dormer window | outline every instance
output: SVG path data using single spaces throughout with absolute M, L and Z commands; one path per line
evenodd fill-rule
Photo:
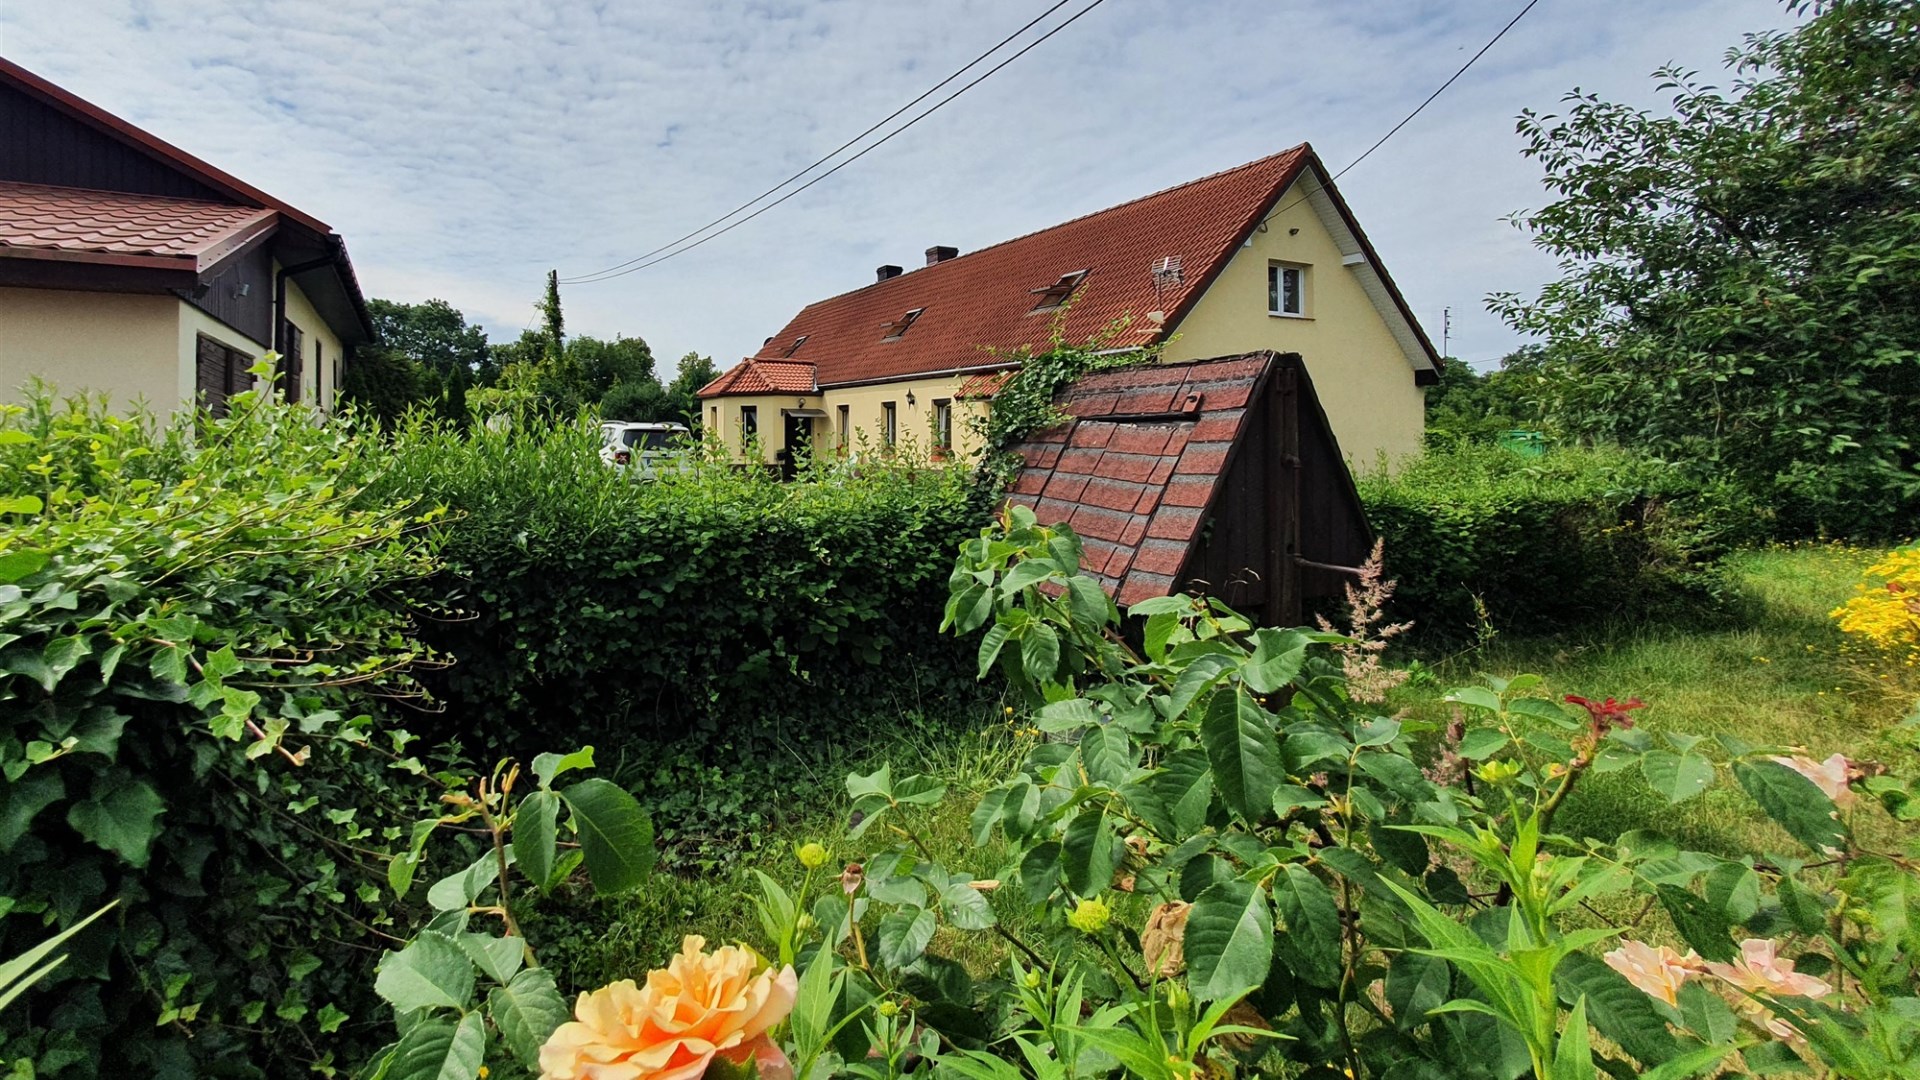
M 925 308 L 916 308 L 908 311 L 898 319 L 882 324 L 883 332 L 882 341 L 892 341 L 900 339 L 917 320 L 923 312 Z
M 808 339 L 809 335 L 803 334 L 796 338 L 783 355 L 786 357 L 792 357 L 797 351 Z
M 1055 310 L 1065 305 L 1088 274 L 1090 270 L 1082 269 L 1063 275 L 1052 285 L 1030 290 L 1039 300 L 1031 310 L 1035 312 Z

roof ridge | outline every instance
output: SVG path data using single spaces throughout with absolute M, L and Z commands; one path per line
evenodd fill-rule
M 924 282 L 926 272 L 960 263 L 969 258 L 1052 231 L 1179 192 L 1185 189 L 1269 164 L 1274 164 L 1292 156 L 1312 154 L 1310 143 L 1304 141 L 1291 147 L 1266 156 L 1167 187 L 989 244 L 935 264 L 851 289 L 818 300 L 803 307 L 801 313 L 858 293 L 917 277 Z

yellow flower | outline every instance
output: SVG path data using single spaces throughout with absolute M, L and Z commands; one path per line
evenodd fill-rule
M 760 1075 L 768 1080 L 791 1080 L 791 1066 L 766 1033 L 791 1012 L 799 982 L 791 965 L 776 973 L 749 950 L 729 946 L 705 953 L 705 938 L 689 935 L 667 968 L 649 973 L 644 988 L 627 979 L 578 997 L 574 1020 L 560 1026 L 540 1050 L 541 1080 L 699 1080 L 716 1055 L 736 1064 L 757 1063 Z
M 1074 910 L 1068 917 L 1068 921 L 1071 926 L 1088 935 L 1097 934 L 1106 928 L 1112 915 L 1109 906 L 1103 901 L 1097 898 L 1090 898 L 1079 901 Z
M 797 846 L 795 850 L 797 858 L 804 868 L 810 870 L 818 869 L 827 863 L 829 855 L 824 846 L 816 842 L 810 842 Z

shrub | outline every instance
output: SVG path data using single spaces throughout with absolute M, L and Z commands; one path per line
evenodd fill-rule
M 431 799 L 389 779 L 427 771 L 407 750 L 409 735 L 376 723 L 375 701 L 419 696 L 410 674 L 427 655 L 391 591 L 434 570 L 431 552 L 403 507 L 357 500 L 338 476 L 370 446 L 352 426 L 315 426 L 310 411 L 243 394 L 220 420 L 206 415 L 162 433 L 81 399 L 0 408 L 0 876 L 0 955 L 7 955 L 115 899 L 119 907 L 75 938 L 68 962 L 5 1013 L 0 1052 L 29 1076 L 291 1075 L 347 1057 L 372 1018 L 364 975 L 392 914 L 375 889 L 400 823 L 430 812 Z
M 741 752 L 829 735 L 855 715 L 917 698 L 972 692 L 956 650 L 934 634 L 951 550 L 984 517 L 964 474 L 874 467 L 810 471 L 794 484 L 693 456 L 655 482 L 640 482 L 599 462 L 597 432 L 579 422 L 460 433 L 422 423 L 400 432 L 373 499 L 411 497 L 448 508 L 440 574 L 417 583 L 417 596 L 461 608 L 460 617 L 423 626 L 423 635 L 457 662 L 430 681 L 448 706 L 447 731 L 510 731 L 509 749 L 522 755 L 559 739 L 595 743 L 613 760 L 632 742 L 722 734 Z
M 1358 479 L 1371 524 L 1384 540 L 1388 571 L 1399 583 L 1393 618 L 1414 620 L 1414 634 L 1434 642 L 1469 637 L 1483 617 L 1500 630 L 1551 632 L 1580 621 L 1647 616 L 1679 598 L 1700 599 L 1713 584 L 1704 567 L 1722 551 L 1730 530 L 1680 474 L 1661 463 L 1611 449 L 1559 448 L 1540 458 L 1524 458 L 1495 446 L 1463 445 L 1430 452 L 1396 473 L 1375 472 Z

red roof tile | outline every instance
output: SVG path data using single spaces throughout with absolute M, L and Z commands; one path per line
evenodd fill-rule
M 1311 150 L 1304 144 L 1282 153 L 810 305 L 770 340 L 786 344 L 805 338 L 794 351 L 817 363 L 822 387 L 895 378 L 911 374 L 984 368 L 996 364 L 996 355 L 1024 346 L 1043 347 L 1053 332 L 1055 314 L 1034 311 L 1041 291 L 1074 271 L 1089 270 L 1065 316 L 1064 339 L 1084 343 L 1125 315 L 1133 321 L 1110 345 L 1124 347 L 1151 343 L 1163 329 L 1145 317 L 1151 312 L 1164 312 L 1164 326 L 1173 326 L 1235 252 L 1258 218 L 1311 160 Z M 887 327 L 915 308 L 922 312 L 896 340 L 884 340 Z M 1177 259 L 1178 274 L 1155 276 L 1155 265 Z
M 1202 529 L 1234 443 L 1245 431 L 1246 404 L 1274 361 L 1271 353 L 1115 370 L 1081 378 L 1056 397 L 1056 405 L 1077 418 L 1068 425 L 1036 434 L 1015 448 L 1025 461 L 1009 500 L 1033 507 L 1043 524 L 1067 523 L 1086 540 L 1084 568 L 1124 605 L 1170 592 Z
M 992 400 L 1015 374 L 1014 368 L 1000 371 L 984 373 L 972 376 L 962 382 L 955 395 L 958 400 Z
M 275 223 L 276 210 L 183 199 L 0 181 L 0 255 L 140 265 L 157 262 L 202 270 Z
M 704 398 L 721 396 L 778 393 L 812 394 L 816 392 L 815 366 L 812 362 L 747 358 L 699 390 L 697 396 Z

